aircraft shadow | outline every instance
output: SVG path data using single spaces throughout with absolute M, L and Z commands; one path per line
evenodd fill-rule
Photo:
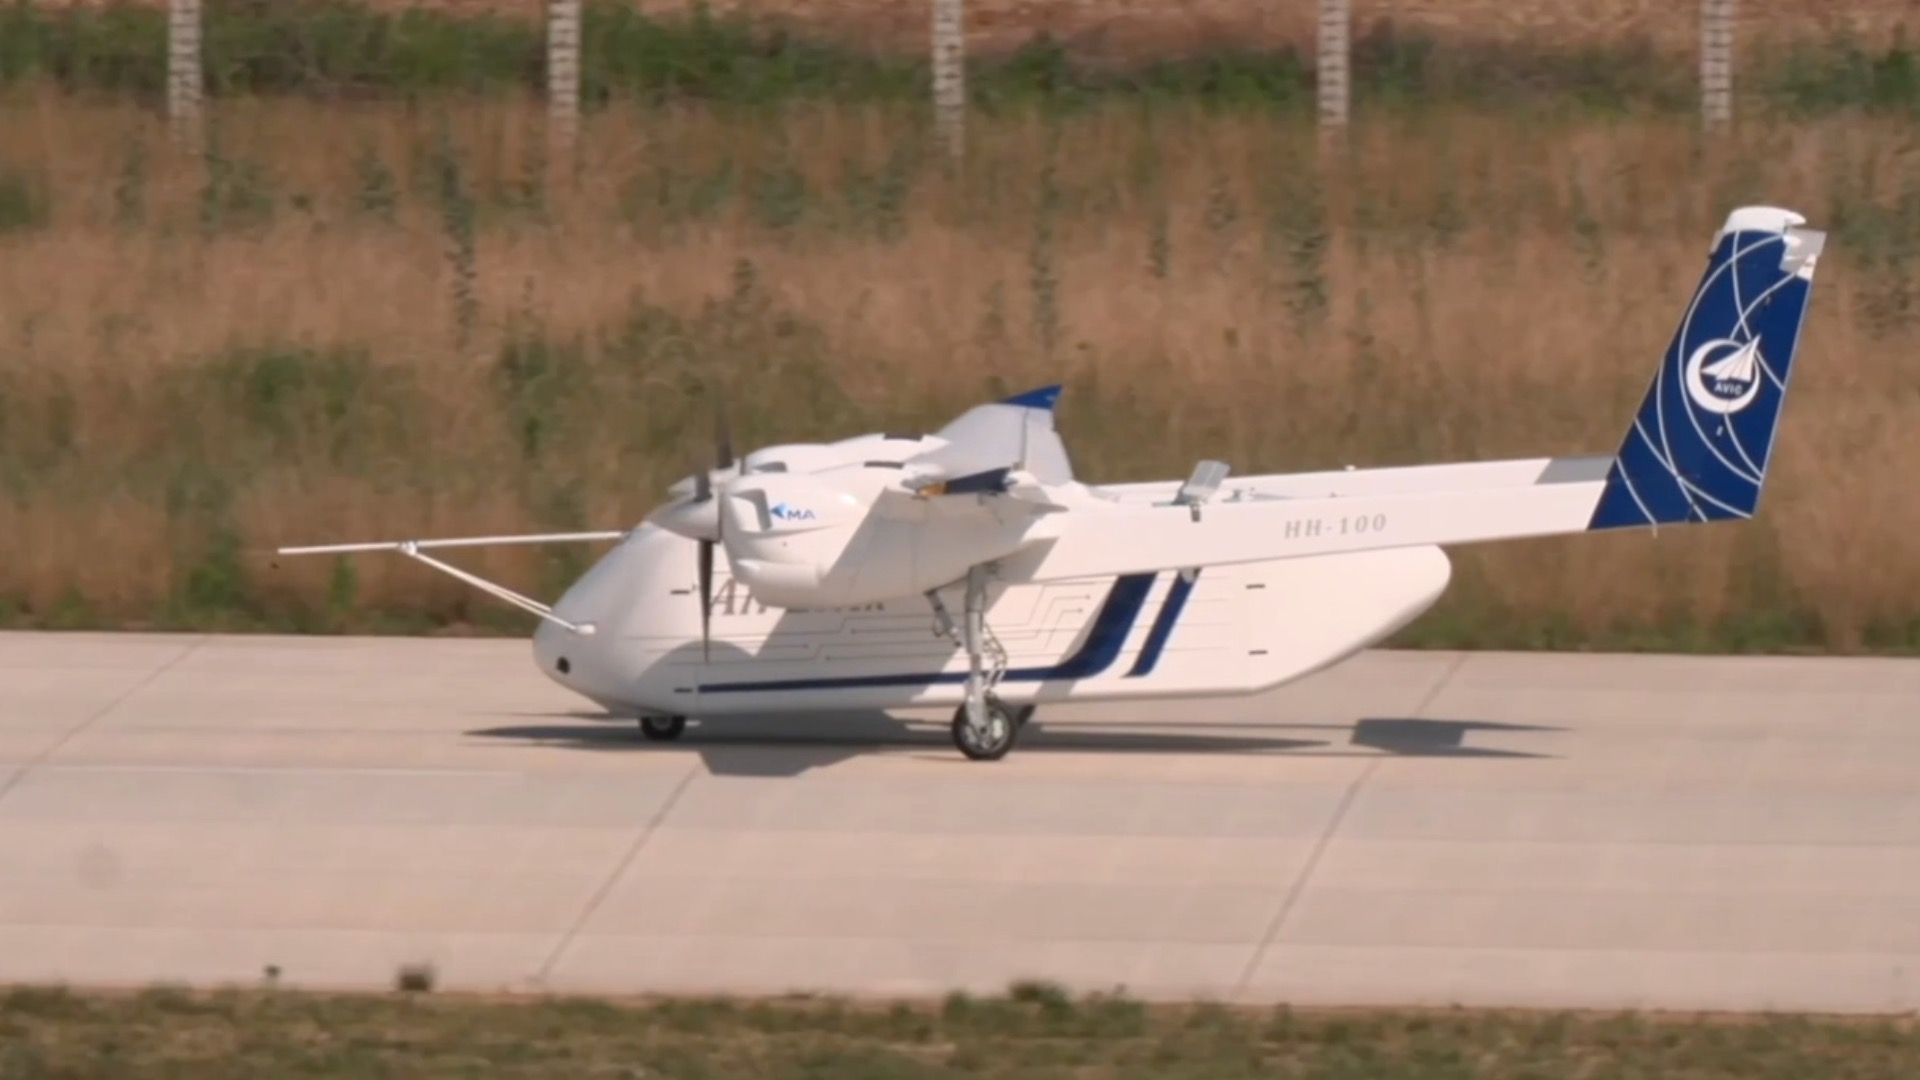
M 633 720 L 585 711 L 559 714 L 581 722 L 508 725 L 466 732 L 479 738 L 601 752 L 698 753 L 713 776 L 790 777 L 867 754 L 902 749 L 948 751 L 958 761 L 945 723 L 904 720 L 879 711 L 807 717 L 803 728 L 790 717 L 767 720 L 745 717 L 702 721 L 673 743 L 644 740 Z M 1048 723 L 1040 717 L 1025 728 L 1013 753 L 1176 753 L 1448 758 L 1543 759 L 1553 755 L 1466 744 L 1467 735 L 1477 733 L 1561 731 L 1552 727 L 1491 722 L 1369 717 L 1351 724 L 1245 725 L 1193 723 L 1102 725 L 1096 720 Z M 1347 732 L 1347 738 L 1303 738 L 1267 733 L 1288 731 Z

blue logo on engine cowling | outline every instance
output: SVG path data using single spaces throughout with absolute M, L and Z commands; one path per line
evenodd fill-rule
M 773 505 L 770 509 L 770 514 L 774 519 L 785 522 L 813 521 L 818 519 L 815 512 L 809 509 L 790 506 L 784 502 Z

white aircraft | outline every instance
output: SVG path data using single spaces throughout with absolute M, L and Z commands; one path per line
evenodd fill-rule
M 1203 460 L 1187 480 L 1093 486 L 1077 481 L 1053 419 L 1058 386 L 974 407 L 932 435 L 868 434 L 835 442 L 767 447 L 735 460 L 722 423 L 715 467 L 684 480 L 633 530 L 282 548 L 283 555 L 395 550 L 538 615 L 533 650 L 542 673 L 615 714 L 637 716 L 648 739 L 679 738 L 689 717 L 953 706 L 952 740 L 969 759 L 1002 758 L 1038 703 L 1253 694 L 1334 664 L 1390 635 L 1433 605 L 1451 580 L 1447 544 L 1751 518 L 1759 502 L 1824 235 L 1791 210 L 1750 206 L 1732 212 L 1715 238 L 1704 273 L 1623 443 L 1614 454 L 1249 476 L 1229 482 L 1226 464 Z M 551 608 L 432 557 L 428 549 L 491 544 L 618 540 Z

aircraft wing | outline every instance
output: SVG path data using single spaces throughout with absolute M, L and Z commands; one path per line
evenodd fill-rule
M 1247 492 L 1199 505 L 1120 501 L 1101 507 L 1077 505 L 1072 513 L 1051 517 L 1028 550 L 1005 561 L 1000 571 L 1006 580 L 1038 581 L 1124 574 L 1408 546 L 1441 545 L 1563 534 L 1588 530 L 1608 488 L 1615 458 L 1606 456 L 1520 460 L 1427 468 L 1455 470 L 1455 479 L 1479 479 L 1482 486 L 1423 487 L 1407 475 L 1417 469 L 1357 470 L 1340 474 L 1355 493 L 1293 496 Z

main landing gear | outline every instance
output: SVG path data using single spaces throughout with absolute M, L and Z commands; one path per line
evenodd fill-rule
M 1025 726 L 1035 711 L 1032 705 L 1010 706 L 996 698 L 986 700 L 987 724 L 977 732 L 964 705 L 957 710 L 952 726 L 952 735 L 956 746 L 968 757 L 975 760 L 997 760 L 1011 750 L 1019 730 Z M 669 742 L 679 739 L 686 729 L 687 718 L 682 716 L 643 715 L 637 720 L 641 733 L 648 741 Z
M 965 607 L 962 621 L 957 628 L 937 590 L 925 594 L 935 612 L 939 632 L 957 641 L 966 651 L 970 662 L 964 702 L 956 711 L 950 730 L 955 745 L 968 759 L 979 761 L 997 760 L 1009 753 L 1036 709 L 1031 705 L 1012 706 L 993 693 L 1008 668 L 1007 652 L 984 622 L 987 576 L 986 567 L 970 568 L 965 579 Z M 687 721 L 685 716 L 644 715 L 639 718 L 640 731 L 649 741 L 674 741 L 683 734 Z
M 969 668 L 965 703 L 956 710 L 951 730 L 954 743 L 963 755 L 973 760 L 999 760 L 1013 748 L 1019 732 L 1033 714 L 1033 706 L 1010 707 L 992 693 L 1007 669 L 1007 653 L 985 624 L 986 568 L 975 566 L 967 573 L 963 621 L 957 630 L 937 591 L 927 593 L 943 633 L 956 639 L 968 652 Z
M 1012 749 L 1019 732 L 1029 721 L 1035 710 L 1033 705 L 1011 706 L 997 698 L 989 697 L 985 703 L 987 721 L 984 727 L 976 728 L 964 704 L 957 709 L 951 727 L 952 737 L 956 747 L 971 760 L 998 760 Z
M 642 715 L 639 719 L 640 730 L 645 738 L 650 741 L 675 741 L 684 733 L 687 721 L 685 716 Z

